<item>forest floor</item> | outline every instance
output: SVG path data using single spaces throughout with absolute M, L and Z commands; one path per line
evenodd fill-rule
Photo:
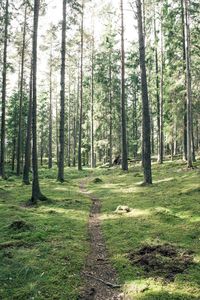
M 30 196 L 31 186 L 23 186 L 20 179 L 11 174 L 7 181 L 0 180 L 0 299 L 6 300 L 15 299 L 34 299 L 39 300 L 48 299 L 75 300 L 88 291 L 90 296 L 94 298 L 96 285 L 101 282 L 94 278 L 102 278 L 99 273 L 93 273 L 92 268 L 95 249 L 91 249 L 91 236 L 100 234 L 100 242 L 95 241 L 103 250 L 99 262 L 104 263 L 108 266 L 108 277 L 104 278 L 102 283 L 110 293 L 123 293 L 123 299 L 146 300 L 185 300 L 200 299 L 200 163 L 198 162 L 194 170 L 187 170 L 186 166 L 181 161 L 166 162 L 161 166 L 153 163 L 153 176 L 154 184 L 149 187 L 142 187 L 142 171 L 140 165 L 134 165 L 125 173 L 117 168 L 106 169 L 98 168 L 93 171 L 86 169 L 81 172 L 71 168 L 66 168 L 66 181 L 62 185 L 56 181 L 56 167 L 49 171 L 46 167 L 40 169 L 41 187 L 44 194 L 50 199 L 46 202 L 40 202 L 36 207 L 27 207 L 26 202 Z M 121 291 L 107 287 L 106 283 L 121 284 Z M 90 231 L 91 227 L 97 228 L 97 232 Z M 82 190 L 78 189 L 82 182 Z

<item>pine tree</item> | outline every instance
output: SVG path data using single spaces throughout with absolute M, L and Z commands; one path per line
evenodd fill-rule
M 143 156 L 144 178 L 144 184 L 152 184 L 151 163 L 151 149 L 150 134 L 151 136 L 150 127 L 150 123 L 149 106 L 148 95 L 147 78 L 146 74 L 145 53 L 145 45 L 144 41 L 143 24 L 142 19 L 141 0 L 137 0 L 137 10 L 138 26 L 139 46 L 140 58 L 141 80 L 142 97 L 142 101 L 143 107 L 142 105 L 143 125 Z

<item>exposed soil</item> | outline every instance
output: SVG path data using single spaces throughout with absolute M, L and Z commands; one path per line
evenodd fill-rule
M 117 283 L 116 273 L 109 261 L 107 252 L 101 229 L 99 216 L 101 209 L 101 201 L 97 198 L 86 191 L 83 181 L 80 185 L 81 192 L 88 195 L 92 202 L 91 210 L 90 212 L 88 228 L 90 241 L 90 252 L 87 258 L 85 266 L 82 275 L 85 283 L 85 287 L 78 298 L 80 300 L 116 300 L 123 299 L 120 293 L 120 287 Z
M 187 269 L 193 262 L 192 253 L 188 252 L 181 251 L 181 249 L 177 249 L 174 245 L 166 244 L 164 245 L 158 245 L 152 246 L 148 245 L 141 248 L 133 252 L 128 254 L 128 257 L 133 265 L 137 265 L 142 267 L 144 271 L 148 274 L 153 274 L 154 276 L 158 276 L 163 278 L 168 281 L 173 281 L 176 275 L 182 273 L 187 270 Z

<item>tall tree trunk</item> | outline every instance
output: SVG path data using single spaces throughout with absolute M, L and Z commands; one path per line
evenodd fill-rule
M 78 170 L 82 170 L 82 157 L 81 153 L 82 143 L 82 132 L 83 114 L 83 34 L 84 26 L 83 22 L 84 18 L 84 7 L 83 2 L 82 0 L 82 5 L 81 22 L 81 54 L 80 71 L 80 109 L 79 114 L 80 112 L 79 119 L 79 136 L 78 153 Z
M 137 9 L 138 25 L 139 45 L 140 59 L 141 79 L 142 97 L 142 101 L 143 107 L 142 105 L 143 127 L 143 156 L 144 178 L 144 184 L 152 184 L 151 162 L 151 144 L 150 140 L 151 132 L 150 123 L 149 104 L 148 95 L 147 78 L 146 74 L 145 53 L 145 48 L 144 37 L 143 28 L 142 17 L 141 4 L 141 0 L 137 0 Z
M 62 31 L 62 37 L 61 58 L 61 80 L 60 84 L 61 88 L 60 93 L 60 119 L 59 140 L 60 147 L 59 151 L 58 174 L 58 181 L 63 182 L 64 182 L 64 157 L 65 139 L 65 135 L 64 131 L 65 127 L 65 69 L 66 39 L 66 0 L 63 0 L 63 10 Z
M 132 131 L 134 143 L 133 148 L 133 157 L 135 158 L 137 157 L 138 147 L 138 132 L 137 115 L 137 93 L 136 91 L 137 87 L 135 87 L 135 89 L 133 93 L 134 95 L 133 99 L 132 114 L 132 122 L 133 120 L 132 124 L 133 128 L 132 126 Z
M 121 129 L 122 157 L 122 169 L 124 170 L 128 170 L 128 162 L 127 143 L 126 123 L 126 116 L 125 101 L 126 103 L 125 96 L 125 60 L 124 41 L 124 17 L 123 0 L 121 0 Z
M 59 128 L 58 123 L 58 105 L 57 96 L 56 99 L 56 153 L 57 165 L 58 167 L 59 157 L 59 130 L 58 126 Z
M 52 47 L 51 45 L 50 60 L 50 64 L 49 81 L 49 133 L 48 142 L 49 146 L 48 153 L 48 168 L 51 169 L 52 167 Z
M 9 18 L 8 14 L 9 14 L 8 10 L 9 4 L 8 0 L 6 2 L 5 16 L 5 20 L 4 39 L 4 43 L 3 62 L 2 83 L 2 104 L 1 108 L 2 112 L 1 121 L 1 142 L 0 161 L 0 177 L 5 178 L 5 123 L 6 103 L 6 88 L 7 68 L 7 54 L 8 34 L 8 26 Z
M 71 94 L 71 89 L 70 74 L 69 76 L 69 86 L 68 91 L 69 89 L 68 102 L 68 144 L 67 159 L 68 167 L 72 166 L 71 165 L 71 117 L 70 119 L 71 113 L 71 98 L 70 100 Z M 70 67 L 69 69 L 69 75 L 70 73 Z
M 158 163 L 161 164 L 163 163 L 164 149 L 164 142 L 163 123 L 163 84 L 164 86 L 163 74 L 164 56 L 163 51 L 164 53 L 163 46 L 163 24 L 162 26 L 163 18 L 162 11 L 161 12 L 161 28 L 160 32 L 161 36 L 161 55 L 160 74 L 160 101 L 159 110 L 160 108 L 159 115 L 160 122 L 159 131 L 159 146 L 158 159 Z M 162 7 L 161 9 L 162 10 Z
M 181 7 L 182 25 L 182 39 L 183 57 L 183 72 L 185 75 L 185 86 L 187 85 L 186 76 L 186 53 L 185 36 L 185 24 L 184 9 L 184 5 L 183 1 L 185 0 L 181 0 Z M 186 162 L 187 158 L 187 95 L 185 92 L 184 97 L 184 115 L 183 122 L 184 126 L 183 143 L 183 158 Z
M 76 101 L 76 103 L 74 113 L 74 131 L 73 148 L 73 167 L 77 166 L 76 165 L 76 157 L 77 141 L 77 135 L 79 122 L 78 118 L 79 114 L 79 94 L 80 90 L 79 86 L 80 74 L 79 68 L 79 64 L 78 62 L 77 68 L 78 72 L 77 73 L 77 87 L 75 89 L 77 88 L 77 93 L 74 92 L 74 94 L 77 94 Z
M 27 4 L 25 4 L 24 20 L 23 33 L 22 51 L 21 58 L 21 69 L 20 88 L 19 114 L 18 131 L 17 153 L 17 168 L 16 173 L 18 177 L 21 173 L 21 161 L 22 143 L 22 110 L 23 102 L 23 98 L 24 74 L 24 63 L 25 57 L 26 43 L 26 39 L 27 13 Z
M 191 53 L 190 48 L 190 32 L 189 15 L 188 4 L 188 0 L 184 0 L 184 6 L 185 26 L 185 47 L 186 59 L 186 77 L 187 87 L 186 85 L 187 93 L 187 164 L 188 168 L 189 168 L 193 167 L 192 160 L 192 99 L 191 78 L 191 66 L 190 57 Z
M 32 60 L 31 63 L 31 70 L 30 74 L 29 93 L 29 104 L 28 113 L 27 128 L 26 133 L 25 152 L 25 159 L 23 173 L 23 183 L 27 185 L 31 184 L 30 183 L 29 176 L 31 160 L 31 136 L 32 118 L 32 91 L 33 93 L 32 86 L 33 81 L 32 83 L 33 78 L 32 73 Z
M 94 160 L 94 35 L 92 38 L 92 48 L 91 65 L 91 130 L 90 134 L 91 138 L 91 168 L 93 168 L 95 167 Z
M 43 140 L 44 138 L 44 134 L 43 125 L 41 129 L 40 145 L 40 165 L 43 166 L 43 162 L 44 150 Z
M 156 20 L 156 16 L 154 16 L 154 39 L 156 44 L 155 47 L 155 63 L 156 81 L 156 95 L 157 113 L 157 148 L 158 160 L 159 158 L 159 154 L 160 136 L 160 102 L 159 85 L 159 73 L 158 58 L 157 41 L 157 37 Z
M 33 32 L 33 40 L 32 55 L 32 59 L 33 81 L 32 85 L 33 84 L 32 115 L 32 137 L 33 141 L 32 150 L 32 161 L 33 173 L 32 190 L 32 194 L 31 201 L 34 205 L 38 200 L 44 200 L 46 199 L 42 194 L 40 190 L 39 182 L 38 169 L 38 163 L 37 142 L 37 47 L 38 25 L 39 11 L 40 1 L 38 0 L 34 0 L 34 11 Z
M 111 51 L 112 49 L 110 47 L 109 52 L 109 165 L 111 168 L 113 161 L 113 137 L 112 139 L 113 131 L 113 123 L 112 108 L 113 104 L 112 93 L 112 74 L 111 55 Z
M 13 145 L 12 154 L 12 158 L 11 169 L 14 173 L 15 167 L 15 161 L 16 147 L 16 139 L 14 136 L 13 140 L 13 144 L 12 147 Z

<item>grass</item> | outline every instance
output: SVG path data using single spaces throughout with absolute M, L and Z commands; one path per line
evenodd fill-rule
M 187 300 L 192 299 L 200 299 L 200 217 L 199 213 L 200 209 L 200 173 L 199 168 L 192 170 L 187 170 L 184 164 L 180 162 L 165 162 L 163 166 L 153 165 L 154 185 L 147 187 L 141 187 L 142 179 L 142 174 L 139 164 L 131 168 L 128 173 L 123 173 L 120 169 L 108 170 L 98 174 L 103 183 L 94 184 L 92 181 L 89 188 L 102 199 L 102 213 L 101 217 L 103 224 L 103 230 L 108 249 L 113 263 L 117 271 L 120 282 L 123 286 L 124 293 L 128 295 L 131 299 L 151 300 L 162 299 L 162 300 L 173 299 Z M 165 281 L 165 275 L 163 269 L 163 276 L 155 276 L 155 271 L 145 272 L 143 267 L 132 264 L 128 258 L 128 254 L 145 246 L 158 245 L 163 245 L 168 243 L 178 250 L 195 252 L 192 254 L 194 263 L 187 268 L 182 274 L 177 274 L 172 282 Z M 118 214 L 114 212 L 119 205 L 126 206 L 133 209 L 130 213 Z
M 41 185 L 42 192 L 50 199 L 48 202 L 41 202 L 35 207 L 28 208 L 24 205 L 30 196 L 31 191 L 31 187 L 22 185 L 21 180 L 13 176 L 11 181 L 0 181 L 0 281 L 0 299 L 76 299 L 81 284 L 80 272 L 83 266 L 88 250 L 87 223 L 90 204 L 89 200 L 79 193 L 78 184 L 80 174 L 76 171 L 67 169 L 65 177 L 70 179 L 61 185 L 52 178 L 56 178 L 56 169 L 49 171 L 40 169 Z M 29 225 L 24 228 L 15 229 L 9 226 L 17 220 L 20 220 Z M 85 177 L 87 172 L 82 172 L 80 176 Z
M 0 299 L 8 300 L 13 299 L 34 299 L 38 300 L 47 299 L 76 300 L 83 283 L 80 275 L 89 249 L 89 242 L 87 234 L 87 224 L 91 202 L 79 190 L 79 182 L 83 179 L 87 179 L 89 189 L 102 200 L 102 212 L 101 216 L 104 237 L 112 261 L 116 269 L 125 294 L 131 299 L 142 300 L 185 300 L 200 299 L 200 220 L 199 209 L 200 203 L 199 188 L 200 168 L 188 171 L 180 161 L 166 162 L 161 166 L 153 164 L 154 184 L 148 187 L 141 187 L 142 171 L 139 165 L 132 166 L 126 174 L 117 168 L 109 169 L 97 169 L 92 172 L 88 169 L 81 172 L 67 168 L 65 172 L 66 182 L 61 184 L 56 181 L 56 167 L 50 171 L 45 168 L 40 169 L 41 187 L 43 193 L 50 199 L 46 202 L 41 202 L 35 207 L 27 208 L 25 204 L 31 194 L 31 186 L 23 186 L 20 179 L 13 175 L 6 181 L 0 180 Z M 192 251 L 193 263 L 182 274 L 176 274 L 173 281 L 166 281 L 164 274 L 159 276 L 152 271 L 147 273 L 142 266 L 131 263 L 128 254 L 148 245 L 163 245 L 167 243 L 179 251 Z M 118 214 L 114 212 L 119 205 L 124 205 L 132 208 L 131 212 L 123 214 Z M 26 225 L 16 229 L 15 221 L 20 221 Z

